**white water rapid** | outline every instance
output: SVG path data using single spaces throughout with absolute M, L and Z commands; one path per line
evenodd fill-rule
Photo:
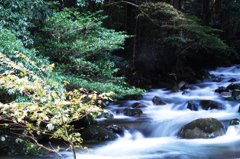
M 239 102 L 235 101 L 229 101 L 223 100 L 224 96 L 214 92 L 220 85 L 226 87 L 232 82 L 228 82 L 229 79 L 234 78 L 240 83 L 240 66 L 234 66 L 225 68 L 222 67 L 209 73 L 224 79 L 220 82 L 201 82 L 192 86 L 197 86 L 195 90 L 189 90 L 188 95 L 182 95 L 182 92 L 172 93 L 164 89 L 153 89 L 149 92 L 143 95 L 143 99 L 139 100 L 130 100 L 119 103 L 110 105 L 108 109 L 123 109 L 130 106 L 134 103 L 138 102 L 148 106 L 145 108 L 141 108 L 143 115 L 142 117 L 129 117 L 119 114 L 114 116 L 113 121 L 117 121 L 116 124 L 124 126 L 127 129 L 124 136 L 114 141 L 107 142 L 96 146 L 92 148 L 92 151 L 77 154 L 78 159 L 235 159 L 240 158 L 240 126 L 229 126 L 229 120 L 236 118 L 240 118 L 240 113 L 238 113 Z M 217 138 L 209 139 L 181 139 L 176 136 L 176 133 L 186 124 L 198 118 L 207 118 L 209 117 L 216 118 L 224 124 L 226 129 L 226 134 Z M 217 101 L 223 104 L 225 108 L 224 110 L 204 110 L 192 111 L 187 108 L 187 100 L 212 100 Z M 154 96 L 158 96 L 168 104 L 155 106 L 152 102 Z M 61 153 L 69 159 L 72 159 L 70 151 Z M 106 120 L 100 122 L 109 122 Z

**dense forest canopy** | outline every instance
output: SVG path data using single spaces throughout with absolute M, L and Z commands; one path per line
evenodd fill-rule
M 144 93 L 146 88 L 161 87 L 163 83 L 173 84 L 181 80 L 194 83 L 205 74 L 204 70 L 220 66 L 225 66 L 239 63 L 240 39 L 240 0 L 177 0 L 145 1 L 133 0 L 129 1 L 53 0 L 0 0 L 0 66 L 1 76 L 0 84 L 1 103 L 0 108 L 1 122 L 7 122 L 14 126 L 23 127 L 30 131 L 25 136 L 35 139 L 36 134 L 46 133 L 55 138 L 61 138 L 68 142 L 73 153 L 75 146 L 81 146 L 81 139 L 79 133 L 74 132 L 70 123 L 79 120 L 88 114 L 95 116 L 104 111 L 100 108 L 106 105 L 106 100 L 127 98 L 132 95 L 138 95 Z

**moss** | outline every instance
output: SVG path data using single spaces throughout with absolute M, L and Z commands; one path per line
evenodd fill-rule
M 205 131 L 203 132 L 211 133 L 215 131 L 219 130 L 223 127 L 222 126 L 221 122 L 220 122 L 217 120 L 213 118 L 203 118 L 195 120 L 194 121 L 184 126 L 187 129 L 193 129 L 197 127 L 198 128 L 201 130 Z
M 224 135 L 225 131 L 224 127 L 221 122 L 216 119 L 212 118 L 202 118 L 195 120 L 186 125 L 179 131 L 178 136 L 184 138 L 213 138 L 219 136 Z

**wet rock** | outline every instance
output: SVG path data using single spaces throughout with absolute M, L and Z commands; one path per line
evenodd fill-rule
M 109 125 L 105 127 L 106 129 L 112 132 L 121 136 L 124 136 L 124 127 L 118 125 L 112 124 L 113 125 Z
M 193 111 L 196 111 L 200 109 L 208 110 L 211 109 L 209 110 L 216 109 L 220 110 L 224 109 L 223 104 L 215 101 L 209 100 L 191 100 L 187 102 L 187 108 Z
M 230 120 L 229 125 L 239 125 L 240 124 L 240 120 L 237 118 Z
M 240 89 L 234 89 L 232 93 L 232 98 L 235 100 L 240 100 Z
M 182 95 L 185 95 L 190 96 L 190 92 L 188 91 L 183 91 Z
M 136 109 L 125 108 L 123 111 L 124 115 L 129 116 L 140 117 L 143 113 L 141 109 L 135 108 Z
M 232 96 L 232 93 L 230 92 L 221 92 L 221 95 L 226 96 Z
M 202 100 L 201 99 L 200 104 L 203 110 L 204 108 L 204 110 L 215 109 L 222 110 L 223 108 L 223 104 L 215 101 L 209 100 Z
M 216 77 L 211 80 L 214 82 L 220 82 L 224 79 L 220 77 Z
M 189 123 L 182 127 L 180 131 L 178 132 L 177 136 L 181 138 L 193 139 L 196 138 L 213 138 L 224 135 L 225 134 L 225 130 L 223 125 L 221 122 L 214 118 L 199 118 L 201 119 L 197 119 Z
M 227 86 L 227 89 L 233 90 L 236 89 L 240 89 L 240 83 L 234 83 L 236 84 L 231 83 L 231 84 Z
M 188 101 L 187 104 L 187 108 L 193 111 L 198 111 L 199 103 L 198 103 L 195 101 Z
M 35 156 L 39 156 L 43 155 L 43 153 L 41 149 L 36 145 L 32 143 L 26 139 L 25 138 L 12 136 L 7 135 L 3 135 L 1 136 L 0 137 L 0 155 L 26 155 Z
M 135 103 L 131 105 L 131 107 L 136 108 L 143 108 L 148 107 L 146 105 L 139 103 Z
M 236 82 L 237 80 L 235 78 L 231 78 L 228 82 Z
M 182 81 L 180 82 L 174 86 L 172 90 L 170 91 L 172 92 L 176 92 L 183 91 L 185 89 L 189 89 L 190 87 L 188 83 L 184 81 Z
M 229 89 L 225 88 L 227 87 L 222 86 L 220 87 L 219 88 L 215 90 L 215 92 L 220 93 L 225 92 L 229 92 Z
M 100 125 L 90 125 L 81 133 L 81 137 L 85 140 L 98 141 L 102 141 L 113 140 L 117 138 L 117 135 L 113 133 L 114 132 L 108 130 L 102 126 Z
M 163 102 L 163 101 L 160 97 L 156 96 L 154 96 L 154 98 L 152 100 L 153 104 L 158 105 L 165 105 L 167 103 Z

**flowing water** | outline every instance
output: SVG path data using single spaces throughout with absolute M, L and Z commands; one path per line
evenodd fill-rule
M 233 67 L 222 68 L 209 72 L 224 79 L 220 82 L 202 82 L 192 85 L 196 88 L 193 90 L 188 90 L 188 94 L 184 95 L 180 92 L 172 93 L 168 90 L 162 89 L 153 89 L 146 93 L 141 100 L 133 100 L 123 101 L 110 105 L 108 109 L 123 109 L 130 106 L 134 103 L 138 102 L 148 106 L 145 108 L 141 108 L 143 112 L 143 116 L 139 117 L 129 117 L 119 114 L 115 114 L 113 119 L 99 120 L 100 122 L 107 123 L 114 123 L 126 127 L 125 135 L 114 141 L 107 142 L 96 146 L 92 146 L 92 151 L 84 153 L 77 153 L 77 159 L 236 159 L 240 158 L 240 126 L 229 126 L 229 120 L 236 118 L 240 118 L 240 114 L 238 112 L 239 102 L 222 100 L 225 97 L 213 91 L 220 86 L 227 86 L 230 84 L 229 79 L 234 78 L 240 81 L 240 66 L 231 66 Z M 186 124 L 198 118 L 208 118 L 210 117 L 215 118 L 221 121 L 225 125 L 226 131 L 226 135 L 211 139 L 181 139 L 176 136 L 177 132 Z M 225 110 L 206 110 L 190 111 L 187 107 L 187 100 L 213 100 L 223 103 Z M 168 104 L 155 106 L 152 102 L 154 96 L 158 96 Z M 70 152 L 61 152 L 67 159 L 72 159 Z
M 121 115 L 122 114 L 115 115 L 114 119 L 101 121 L 107 123 L 115 123 L 123 126 L 127 128 L 124 136 L 114 141 L 108 142 L 104 144 L 93 147 L 91 152 L 82 153 L 78 153 L 77 157 L 80 159 L 160 159 L 235 159 L 240 158 L 240 126 L 229 126 L 229 120 L 236 118 L 240 118 L 240 114 L 238 112 L 239 102 L 222 100 L 225 97 L 213 91 L 220 86 L 227 86 L 230 84 L 229 79 L 234 78 L 240 81 L 240 66 L 231 66 L 233 67 L 219 68 L 214 71 L 209 72 L 224 79 L 220 82 L 203 82 L 192 85 L 196 88 L 193 90 L 189 90 L 189 94 L 183 96 L 182 92 L 172 93 L 168 90 L 162 89 L 153 89 L 143 95 L 143 99 L 139 100 L 132 100 L 124 101 L 110 105 L 108 109 L 123 109 L 130 106 L 134 103 L 138 102 L 147 106 L 147 108 L 141 108 L 144 114 L 142 117 L 129 117 Z M 226 135 L 211 139 L 181 139 L 176 136 L 177 132 L 186 124 L 198 118 L 208 118 L 210 117 L 215 118 L 221 121 L 225 125 L 226 131 Z M 208 110 L 190 111 L 187 107 L 187 100 L 212 100 L 220 102 L 225 106 L 225 110 Z M 159 96 L 167 105 L 159 105 L 157 106 L 152 103 L 152 98 L 155 96 Z M 71 157 L 71 153 L 64 152 L 62 155 Z

